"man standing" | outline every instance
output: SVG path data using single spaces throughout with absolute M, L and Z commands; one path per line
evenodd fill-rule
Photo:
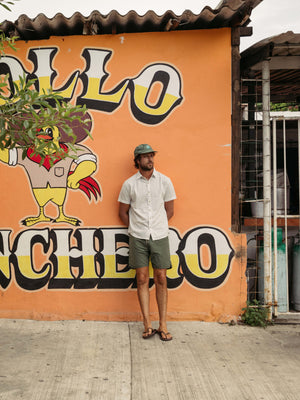
M 167 283 L 166 270 L 171 268 L 168 232 L 168 221 L 174 214 L 174 200 L 176 196 L 171 180 L 154 169 L 154 157 L 156 153 L 149 144 L 141 144 L 134 149 L 134 158 L 135 166 L 139 171 L 124 182 L 119 197 L 119 215 L 123 223 L 128 226 L 129 240 L 129 267 L 136 269 L 137 289 L 138 297 L 144 324 L 143 338 L 147 339 L 158 333 L 162 341 L 172 340 L 172 335 L 168 332 L 166 323 L 167 307 Z M 159 315 L 159 326 L 158 330 L 153 329 L 151 325 L 149 306 L 149 259 L 153 266 L 156 297 Z

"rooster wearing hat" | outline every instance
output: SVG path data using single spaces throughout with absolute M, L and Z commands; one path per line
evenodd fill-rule
M 55 146 L 45 147 L 43 162 L 41 156 L 34 153 L 34 148 L 28 148 L 25 159 L 21 156 L 23 151 L 21 147 L 0 150 L 0 160 L 5 163 L 11 166 L 22 165 L 26 171 L 28 175 L 34 197 L 39 207 L 39 215 L 25 218 L 22 222 L 23 225 L 30 226 L 43 222 L 66 223 L 73 225 L 80 225 L 80 220 L 76 218 L 65 215 L 64 210 L 64 205 L 68 188 L 82 190 L 91 200 L 91 193 L 97 202 L 97 198 L 101 199 L 101 190 L 99 184 L 91 176 L 95 171 L 97 167 L 97 158 L 88 148 L 78 143 L 87 137 L 86 129 L 76 119 L 72 121 L 65 121 L 71 128 L 75 136 L 76 152 L 71 149 L 67 144 L 68 136 L 62 126 L 45 126 L 37 132 L 38 139 L 47 142 L 52 141 Z M 58 216 L 53 219 L 45 214 L 45 206 L 49 203 L 54 203 L 58 208 Z M 83 118 L 88 121 L 88 130 L 90 133 L 92 126 L 92 121 L 90 115 L 86 113 Z M 68 153 L 68 157 L 61 157 L 61 152 Z M 57 153 L 55 148 L 60 149 Z

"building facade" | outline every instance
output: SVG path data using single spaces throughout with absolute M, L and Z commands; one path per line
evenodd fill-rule
M 198 17 L 186 12 L 180 19 L 167 15 L 157 18 L 150 12 L 141 19 L 134 19 L 132 12 L 123 18 L 112 12 L 109 25 L 105 18 L 94 14 L 86 21 L 78 14 L 69 20 L 58 14 L 52 21 L 40 16 L 32 21 L 22 17 L 18 24 L 3 23 L 7 35 L 19 28 L 18 52 L 9 51 L 0 61 L 0 72 L 9 74 L 16 84 L 22 75 L 35 79 L 35 89 L 41 92 L 51 87 L 74 104 L 85 104 L 90 118 L 90 136 L 78 137 L 77 144 L 83 154 L 82 164 L 88 160 L 96 163 L 96 169 L 77 191 L 69 187 L 67 178 L 60 184 L 50 179 L 51 173 L 57 178 L 74 171 L 78 165 L 72 161 L 63 166 L 59 160 L 50 169 L 45 165 L 35 168 L 37 163 L 30 158 L 22 160 L 17 151 L 7 159 L 0 154 L 0 171 L 2 183 L 0 242 L 0 287 L 1 293 L 0 318 L 135 320 L 140 318 L 136 295 L 135 275 L 128 267 L 128 235 L 118 216 L 118 195 L 123 181 L 136 172 L 133 165 L 133 150 L 139 143 L 149 143 L 158 151 L 155 160 L 157 169 L 171 178 L 176 189 L 175 215 L 170 222 L 170 237 L 172 269 L 168 271 L 169 302 L 167 318 L 178 320 L 189 319 L 226 322 L 237 319 L 246 303 L 247 295 L 246 268 L 246 235 L 237 232 L 239 159 L 239 34 L 256 2 L 241 0 L 235 9 L 227 0 L 216 11 L 206 7 Z M 52 191 L 60 187 L 64 195 L 59 208 Z M 151 303 L 153 318 L 157 317 L 153 289 Z M 152 27 L 146 25 L 149 14 Z M 46 218 L 40 218 L 42 208 Z

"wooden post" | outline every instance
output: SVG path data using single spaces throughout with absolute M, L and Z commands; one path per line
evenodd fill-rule
M 239 50 L 240 42 L 240 27 L 232 28 L 231 33 L 231 43 L 232 65 L 232 113 L 231 117 L 232 123 L 232 175 L 231 198 L 231 219 L 232 231 L 236 232 L 240 232 L 239 198 L 240 180 L 240 151 L 241 129 L 241 115 L 240 92 L 240 48 Z

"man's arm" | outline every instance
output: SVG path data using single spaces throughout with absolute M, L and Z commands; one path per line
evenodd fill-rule
M 120 202 L 119 205 L 119 216 L 122 221 L 127 228 L 129 225 L 129 210 L 130 206 L 131 205 Z
M 172 201 L 165 202 L 164 204 L 167 216 L 168 221 L 170 218 L 171 220 L 171 218 L 174 214 L 174 200 L 170 200 Z

